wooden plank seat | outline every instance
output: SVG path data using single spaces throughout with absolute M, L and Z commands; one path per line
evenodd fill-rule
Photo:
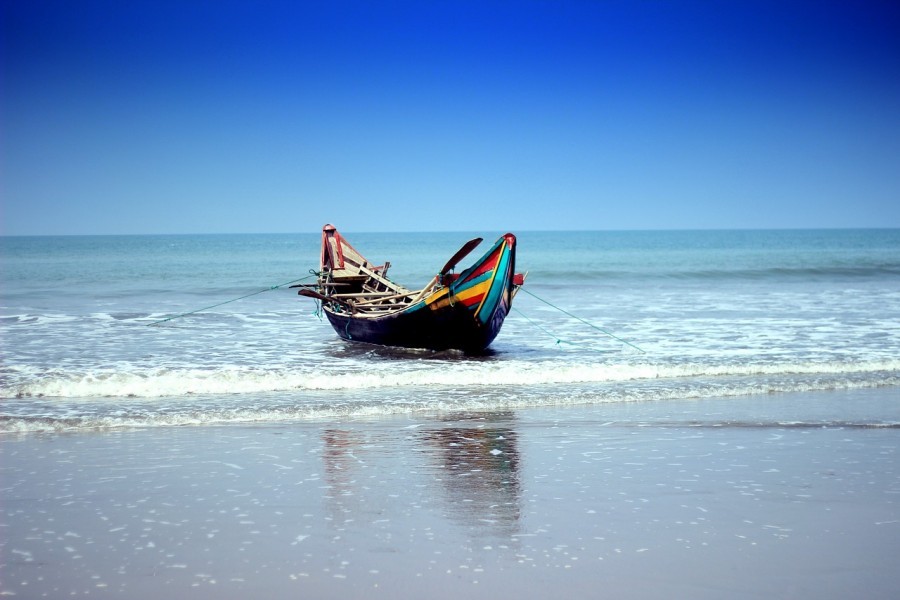
M 385 305 L 388 301 L 401 300 L 406 298 L 407 300 L 399 302 L 392 302 L 389 304 L 400 304 L 404 305 L 409 304 L 413 295 L 419 293 L 416 291 L 411 291 L 406 293 L 390 295 L 369 299 L 362 300 L 355 303 L 356 305 L 361 307 L 372 304 Z
M 396 295 L 391 291 L 367 291 L 359 293 L 338 293 L 332 294 L 333 297 L 340 298 L 350 298 L 367 299 L 375 297 L 380 297 L 384 298 Z

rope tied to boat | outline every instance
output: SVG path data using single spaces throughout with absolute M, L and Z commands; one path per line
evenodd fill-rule
M 517 307 L 513 306 L 512 309 L 514 311 L 520 316 L 525 319 L 528 323 L 534 326 L 543 332 L 552 337 L 556 340 L 556 345 L 562 344 L 564 341 L 553 333 L 535 321 L 530 318 L 521 311 Z
M 318 273 L 311 269 L 310 274 L 304 277 L 269 287 L 235 298 L 194 310 L 178 314 L 149 323 L 147 326 L 153 326 L 179 318 L 194 314 L 250 297 L 287 286 L 292 284 L 310 279 L 312 277 L 317 277 Z
M 632 343 L 615 335 L 608 331 L 573 314 L 543 298 L 540 297 L 524 287 L 520 287 L 518 291 L 523 291 L 529 295 L 568 316 L 608 336 L 642 353 L 646 353 L 644 350 Z M 538 325 L 538 327 L 553 337 L 557 339 L 557 345 L 564 341 Z M 527 318 L 525 319 L 534 324 L 531 320 Z

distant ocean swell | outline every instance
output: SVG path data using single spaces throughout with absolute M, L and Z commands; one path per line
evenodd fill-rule
M 550 281 L 564 283 L 570 281 L 588 281 L 595 282 L 625 279 L 662 279 L 710 281 L 738 281 L 745 280 L 774 281 L 797 281 L 827 279 L 875 279 L 900 276 L 900 263 L 883 263 L 883 264 L 780 267 L 701 269 L 672 269 L 658 270 L 647 267 L 628 270 L 600 269 L 569 271 L 562 269 L 547 270 L 535 269 L 528 273 L 536 281 Z

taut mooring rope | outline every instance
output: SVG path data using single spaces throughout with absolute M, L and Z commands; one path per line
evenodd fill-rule
M 642 353 L 646 352 L 635 345 L 573 314 L 536 295 L 524 287 L 521 287 L 520 290 L 525 292 L 536 299 L 572 318 L 591 327 L 612 338 L 637 350 Z M 560 339 L 557 339 L 557 343 L 559 343 Z
M 151 326 L 170 321 L 179 318 L 200 312 L 214 308 L 253 296 L 269 291 L 281 288 L 294 283 L 306 280 L 318 274 L 314 272 L 304 277 L 280 284 L 276 285 L 229 300 L 224 301 L 219 303 L 183 313 L 175 315 L 149 323 L 147 326 Z
M 517 307 L 513 306 L 512 310 L 525 319 L 527 322 L 540 330 L 555 339 L 557 344 L 561 344 L 565 342 L 553 333 L 535 321 L 530 318 L 521 311 Z

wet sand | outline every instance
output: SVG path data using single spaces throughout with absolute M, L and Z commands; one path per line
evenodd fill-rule
M 497 414 L 408 415 L 374 420 L 172 428 L 64 434 L 8 435 L 0 439 L 0 593 L 20 597 L 259 598 L 546 598 L 561 593 L 580 598 L 895 598 L 900 597 L 900 399 L 896 388 L 693 401 L 540 408 Z

